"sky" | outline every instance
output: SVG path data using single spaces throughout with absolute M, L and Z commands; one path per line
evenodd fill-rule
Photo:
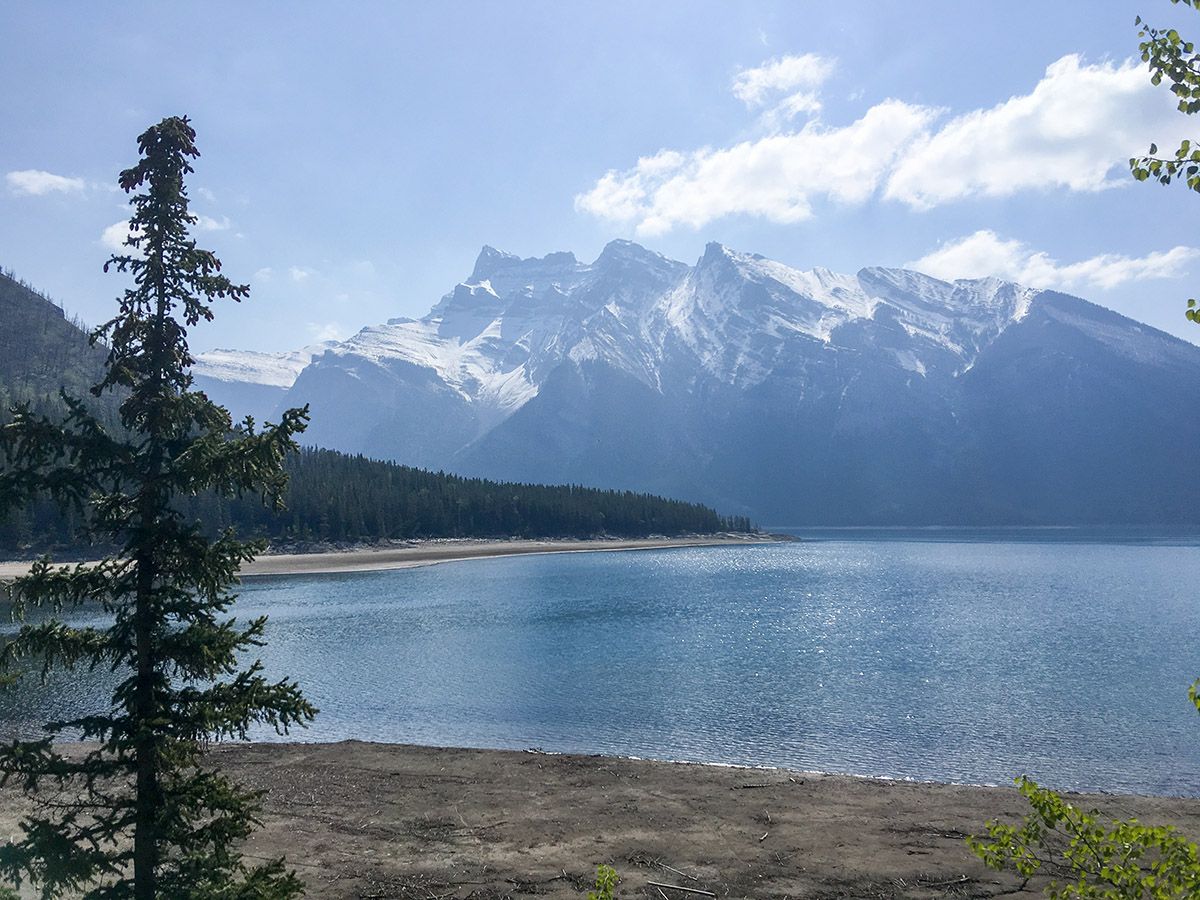
M 400 316 L 420 316 L 469 273 L 483 244 L 529 257 L 567 249 L 588 262 L 613 238 L 629 238 L 673 258 L 694 263 L 710 240 L 800 267 L 852 272 L 869 265 L 913 267 L 943 278 L 995 275 L 1075 294 L 1198 343 L 1200 330 L 1182 315 L 1200 277 L 1199 197 L 1179 188 L 1132 182 L 1127 157 L 1200 133 L 1136 59 L 1135 15 L 1200 35 L 1200 14 L 1162 0 L 847 2 L 607 2 L 107 3 L 0 1 L 0 263 L 91 324 L 109 317 L 124 281 L 101 268 L 123 235 L 128 212 L 116 173 L 136 162 L 136 135 L 166 115 L 190 115 L 202 154 L 188 182 L 199 242 L 218 253 L 230 278 L 251 285 L 251 298 L 193 331 L 192 347 L 286 351 Z

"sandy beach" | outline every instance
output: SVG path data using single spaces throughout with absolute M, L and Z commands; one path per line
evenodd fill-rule
M 1038 897 L 1039 882 L 1020 893 L 1018 879 L 988 870 L 969 853 L 962 839 L 991 817 L 1016 818 L 1024 806 L 1014 789 L 899 782 L 805 773 L 511 751 L 449 749 L 347 742 L 336 744 L 226 745 L 212 751 L 218 764 L 251 787 L 266 790 L 264 826 L 247 849 L 258 857 L 284 853 L 306 882 L 310 898 L 494 898 L 532 896 L 581 898 L 599 863 L 613 864 L 623 878 L 617 896 L 662 898 L 651 882 L 690 888 L 720 897 L 887 898 Z M 1191 837 L 1200 836 L 1200 801 L 1111 795 L 1074 797 L 1111 815 L 1174 824 Z M 0 790 L 0 837 L 14 834 L 22 801 L 11 787 Z M 669 900 L 696 900 L 705 894 L 666 889 Z
M 404 568 L 471 559 L 531 554 L 661 549 L 768 543 L 782 540 L 774 535 L 725 534 L 635 539 L 603 538 L 583 540 L 559 539 L 526 540 L 522 539 L 500 540 L 452 539 L 417 541 L 397 546 L 305 553 L 266 553 L 241 569 L 242 576 L 251 577 L 278 575 L 346 573 Z M 0 579 L 17 577 L 28 572 L 30 561 L 2 561 L 0 565 Z

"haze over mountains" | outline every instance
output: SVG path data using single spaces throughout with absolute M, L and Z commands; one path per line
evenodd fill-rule
M 307 439 L 320 446 L 488 478 L 631 488 L 699 500 L 773 524 L 1047 524 L 1192 522 L 1200 518 L 1200 488 L 1186 478 L 1188 458 L 1200 439 L 1192 402 L 1200 386 L 1200 348 L 1075 297 L 988 278 L 948 282 L 903 269 L 868 268 L 850 276 L 818 268 L 807 272 L 711 243 L 695 266 L 673 261 L 629 241 L 613 241 L 592 264 L 564 252 L 525 260 L 485 246 L 472 273 L 419 320 L 394 319 L 349 338 L 284 355 L 221 351 L 201 355 L 198 384 L 236 412 L 268 417 L 285 406 L 311 403 L 313 418 Z

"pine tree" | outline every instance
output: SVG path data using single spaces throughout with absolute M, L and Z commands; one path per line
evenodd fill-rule
M 120 426 L 106 428 L 79 399 L 64 396 L 67 414 L 58 422 L 20 406 L 0 433 L 0 512 L 44 493 L 79 512 L 87 537 L 120 551 L 96 564 L 59 568 L 42 559 L 10 588 L 17 615 L 34 606 L 49 611 L 48 618 L 23 626 L 0 651 L 0 674 L 29 670 L 31 662 L 77 670 L 105 666 L 124 675 L 106 708 L 76 720 L 48 723 L 45 737 L 0 747 L 0 772 L 40 799 L 47 784 L 65 789 L 22 825 L 22 840 L 0 849 L 0 875 L 40 885 L 43 898 L 81 892 L 86 898 L 285 898 L 300 894 L 300 881 L 278 860 L 254 867 L 245 863 L 237 847 L 254 827 L 258 797 L 204 764 L 203 751 L 212 740 L 244 738 L 255 724 L 284 731 L 316 714 L 293 681 L 268 681 L 257 662 L 239 671 L 239 655 L 263 643 L 265 618 L 241 624 L 227 615 L 239 567 L 263 548 L 228 531 L 211 540 L 182 511 L 188 499 L 208 490 L 224 496 L 256 495 L 277 505 L 287 482 L 282 462 L 307 422 L 307 409 L 288 410 L 277 425 L 238 424 L 191 385 L 187 329 L 211 317 L 215 300 L 241 301 L 249 292 L 221 274 L 218 258 L 192 240 L 185 179 L 198 152 L 188 118 L 171 117 L 139 136 L 139 163 L 120 174 L 120 188 L 134 195 L 127 254 L 113 256 L 104 267 L 131 276 L 115 317 L 91 336 L 107 350 L 104 376 L 91 393 L 119 399 Z M 74 627 L 58 618 L 62 610 L 97 606 L 108 615 L 107 627 Z M 80 754 L 60 753 L 54 739 L 63 734 L 91 741 Z

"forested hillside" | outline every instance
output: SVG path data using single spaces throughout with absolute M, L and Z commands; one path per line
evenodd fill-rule
M 550 486 L 502 483 L 456 476 L 310 448 L 292 457 L 287 464 L 290 480 L 284 513 L 275 513 L 263 507 L 257 496 L 229 501 L 203 494 L 187 502 L 185 512 L 212 533 L 233 524 L 246 536 L 261 536 L 281 545 L 302 542 L 366 542 L 411 538 L 460 537 L 566 537 L 671 535 L 753 530 L 750 521 L 742 517 L 724 517 L 701 505 L 630 492 L 607 491 L 574 486 Z M 72 536 L 75 516 L 61 517 L 50 503 L 39 503 L 0 523 L 0 556 L 24 555 L 49 549 L 76 550 Z
M 747 519 L 726 518 L 701 505 L 630 492 L 607 491 L 574 486 L 550 486 L 503 483 L 439 473 L 322 450 L 306 449 L 288 461 L 290 480 L 286 514 L 280 516 L 263 509 L 256 497 L 223 505 L 207 498 L 198 498 L 194 508 L 198 518 L 213 525 L 235 524 L 246 532 L 281 539 L 351 541 L 381 538 L 497 536 L 564 536 L 676 534 L 750 529 Z
M 79 324 L 68 320 L 62 309 L 31 286 L 15 278 L 12 272 L 0 267 L 0 415 L 4 415 L 14 402 L 29 402 L 40 408 L 62 408 L 58 397 L 60 388 L 75 396 L 84 396 L 96 379 L 104 360 L 104 349 L 90 345 L 87 336 Z
M 438 473 L 326 450 L 308 449 L 287 461 L 290 480 L 285 513 L 264 509 L 256 496 L 228 502 L 205 494 L 189 500 L 185 510 L 211 533 L 232 524 L 245 534 L 262 536 L 279 543 L 310 542 L 365 542 L 410 538 L 455 537 L 561 537 L 669 535 L 751 529 L 748 519 L 721 517 L 709 507 L 642 494 L 579 487 L 505 483 Z M 31 402 L 37 410 L 61 411 L 60 386 L 75 396 L 88 397 L 88 388 L 99 379 L 104 350 L 89 346 L 85 333 L 65 318 L 60 307 L 6 273 L 0 279 L 0 419 L 14 402 Z M 28 555 L 48 550 L 87 553 L 72 539 L 78 513 L 61 514 L 47 500 L 0 519 L 0 556 Z M 104 419 L 113 419 L 113 409 L 102 410 Z

